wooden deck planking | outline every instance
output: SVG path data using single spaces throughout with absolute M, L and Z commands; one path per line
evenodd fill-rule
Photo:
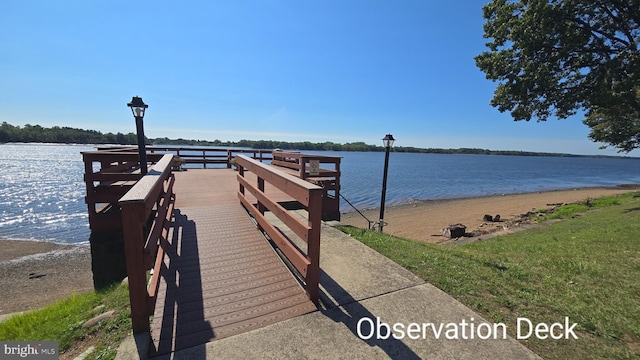
M 185 172 L 177 172 L 175 188 L 176 196 L 175 220 L 162 273 L 162 278 L 151 328 L 153 343 L 152 355 L 171 352 L 262 327 L 316 310 L 302 288 L 255 226 L 239 203 L 237 196 L 236 172 L 226 169 L 191 169 Z M 280 194 L 280 199 L 287 199 Z

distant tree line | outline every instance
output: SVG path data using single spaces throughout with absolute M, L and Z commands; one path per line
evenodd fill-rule
M 170 139 L 165 137 L 153 139 L 153 143 L 157 145 L 172 145 L 209 146 L 232 147 L 238 147 L 258 149 L 304 150 L 333 151 L 359 151 L 363 152 L 374 151 L 384 151 L 384 147 L 366 144 L 363 142 L 358 142 L 341 144 L 332 142 L 313 143 L 308 141 L 302 142 L 291 142 L 267 140 L 254 140 L 224 141 L 216 140 L 212 141 L 179 139 Z
M 124 134 L 102 133 L 98 131 L 55 126 L 48 128 L 37 125 L 13 126 L 4 121 L 0 126 L 0 143 L 15 142 L 39 142 L 52 143 L 137 145 L 137 136 L 133 133 Z M 366 152 L 381 152 L 385 150 L 383 146 L 370 145 L 363 142 L 357 142 L 341 144 L 332 142 L 313 143 L 308 141 L 302 142 L 290 142 L 266 140 L 253 140 L 225 141 L 215 140 L 211 141 L 201 140 L 158 138 L 153 139 L 145 137 L 146 143 L 156 145 L 191 146 L 239 147 L 255 149 L 274 149 L 304 151 L 343 151 Z M 397 146 L 392 148 L 393 152 L 448 154 L 510 155 L 527 156 L 583 156 L 568 154 L 494 150 L 471 148 L 445 149 L 435 148 L 422 148 Z
M 137 145 L 137 136 L 133 133 L 124 134 L 120 133 L 115 134 L 111 133 L 104 134 L 98 131 L 77 129 L 68 127 L 64 127 L 54 126 L 50 128 L 46 128 L 39 125 L 34 125 L 26 124 L 24 127 L 16 126 L 3 122 L 0 126 L 0 143 L 15 142 L 65 143 L 86 144 L 108 144 L 131 145 Z

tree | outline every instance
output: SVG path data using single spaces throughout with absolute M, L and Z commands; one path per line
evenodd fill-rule
M 491 104 L 501 112 L 510 111 L 515 121 L 536 119 L 544 122 L 552 115 L 562 120 L 583 111 L 585 115 L 584 123 L 592 129 L 589 136 L 592 140 L 605 143 L 627 152 L 640 147 L 640 0 L 545 0 L 494 0 L 483 8 L 485 38 L 491 39 L 486 45 L 490 50 L 475 57 L 476 65 L 485 73 L 487 78 L 498 82 Z

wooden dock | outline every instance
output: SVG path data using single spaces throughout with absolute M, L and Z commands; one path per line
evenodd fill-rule
M 92 270 L 95 278 L 107 283 L 120 280 L 124 271 L 128 279 L 133 333 L 149 332 L 152 339 L 151 355 L 168 353 L 255 329 L 316 310 L 319 299 L 321 221 L 339 219 L 340 158 L 278 151 L 180 148 L 153 148 L 148 155 L 147 173 L 143 176 L 133 148 L 118 147 L 84 152 L 86 195 L 92 238 Z M 184 165 L 202 164 L 204 169 L 182 169 Z M 211 164 L 222 168 L 205 170 Z
M 176 199 L 173 224 L 170 229 L 164 261 L 151 328 L 154 354 L 167 353 L 248 331 L 314 311 L 316 307 L 309 299 L 303 288 L 290 272 L 240 204 L 237 197 L 238 185 L 235 171 L 228 169 L 204 170 L 190 169 L 184 172 L 176 172 L 174 190 Z

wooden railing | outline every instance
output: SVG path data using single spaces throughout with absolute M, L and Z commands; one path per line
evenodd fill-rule
M 86 186 L 86 192 L 85 201 L 88 207 L 89 223 L 92 231 L 115 230 L 121 230 L 121 218 L 119 210 L 118 201 L 123 195 L 127 193 L 142 176 L 140 171 L 137 152 L 121 148 L 114 148 L 110 149 L 100 149 L 96 151 L 87 151 L 82 153 L 85 168 L 84 179 Z M 163 154 L 148 154 L 148 160 L 151 164 L 161 159 Z
M 85 200 L 88 210 L 90 229 L 94 231 L 120 231 L 122 226 L 118 200 L 127 193 L 142 176 L 139 167 L 138 151 L 136 147 L 126 146 L 111 146 L 109 147 L 98 147 L 96 151 L 88 151 L 82 153 L 85 166 L 84 178 L 86 186 L 86 195 Z M 165 147 L 149 146 L 147 150 L 147 159 L 150 165 L 158 161 L 166 154 L 172 154 L 180 157 L 188 164 L 201 164 L 205 168 L 210 164 L 220 164 L 227 168 L 231 168 L 234 157 L 239 154 L 246 154 L 260 161 L 272 161 L 271 150 L 235 149 L 222 149 L 179 147 Z
M 183 160 L 185 164 L 195 164 L 202 165 L 202 168 L 207 168 L 207 165 L 225 165 L 228 169 L 232 167 L 234 157 L 241 154 L 250 156 L 254 159 L 261 161 L 272 161 L 271 150 L 239 149 L 204 148 L 178 147 L 171 147 L 151 146 L 146 149 L 152 153 L 157 152 L 171 153 L 178 156 Z
M 161 155 L 167 153 L 173 154 L 181 158 L 185 164 L 193 164 L 202 165 L 202 168 L 207 168 L 207 165 L 223 165 L 227 168 L 232 168 L 233 158 L 237 155 L 247 155 L 262 162 L 272 160 L 272 150 L 256 149 L 215 148 L 201 147 L 147 146 L 146 149 L 148 154 L 155 154 L 159 153 Z M 99 152 L 128 152 L 137 154 L 137 148 L 129 146 L 112 146 L 110 147 L 98 147 Z
M 173 155 L 167 154 L 119 200 L 122 214 L 122 223 L 131 309 L 132 326 L 134 333 L 149 331 L 149 316 L 153 313 L 165 251 L 175 200 L 173 189 L 175 178 L 171 171 Z M 150 280 L 147 287 L 147 272 L 152 269 Z M 148 223 L 152 224 L 147 228 Z
M 272 240 L 304 279 L 306 293 L 314 303 L 318 304 L 321 218 L 322 208 L 322 188 L 245 156 L 238 156 L 236 159 L 239 172 L 237 179 L 239 183 L 238 197 L 243 205 L 256 220 L 259 226 Z M 265 182 L 285 193 L 303 205 L 307 210 L 308 214 L 306 223 L 297 216 L 291 213 L 265 193 Z M 265 216 L 265 211 L 270 211 L 308 245 L 305 254 L 276 228 Z M 246 170 L 254 173 L 257 178 L 257 184 L 250 184 L 245 177 Z M 246 190 L 258 201 L 255 205 L 246 196 Z
M 341 157 L 305 154 L 293 152 L 273 151 L 273 156 L 272 165 L 279 166 L 288 169 L 301 179 L 306 180 L 322 187 L 323 189 L 323 209 L 322 220 L 340 220 L 340 167 Z

